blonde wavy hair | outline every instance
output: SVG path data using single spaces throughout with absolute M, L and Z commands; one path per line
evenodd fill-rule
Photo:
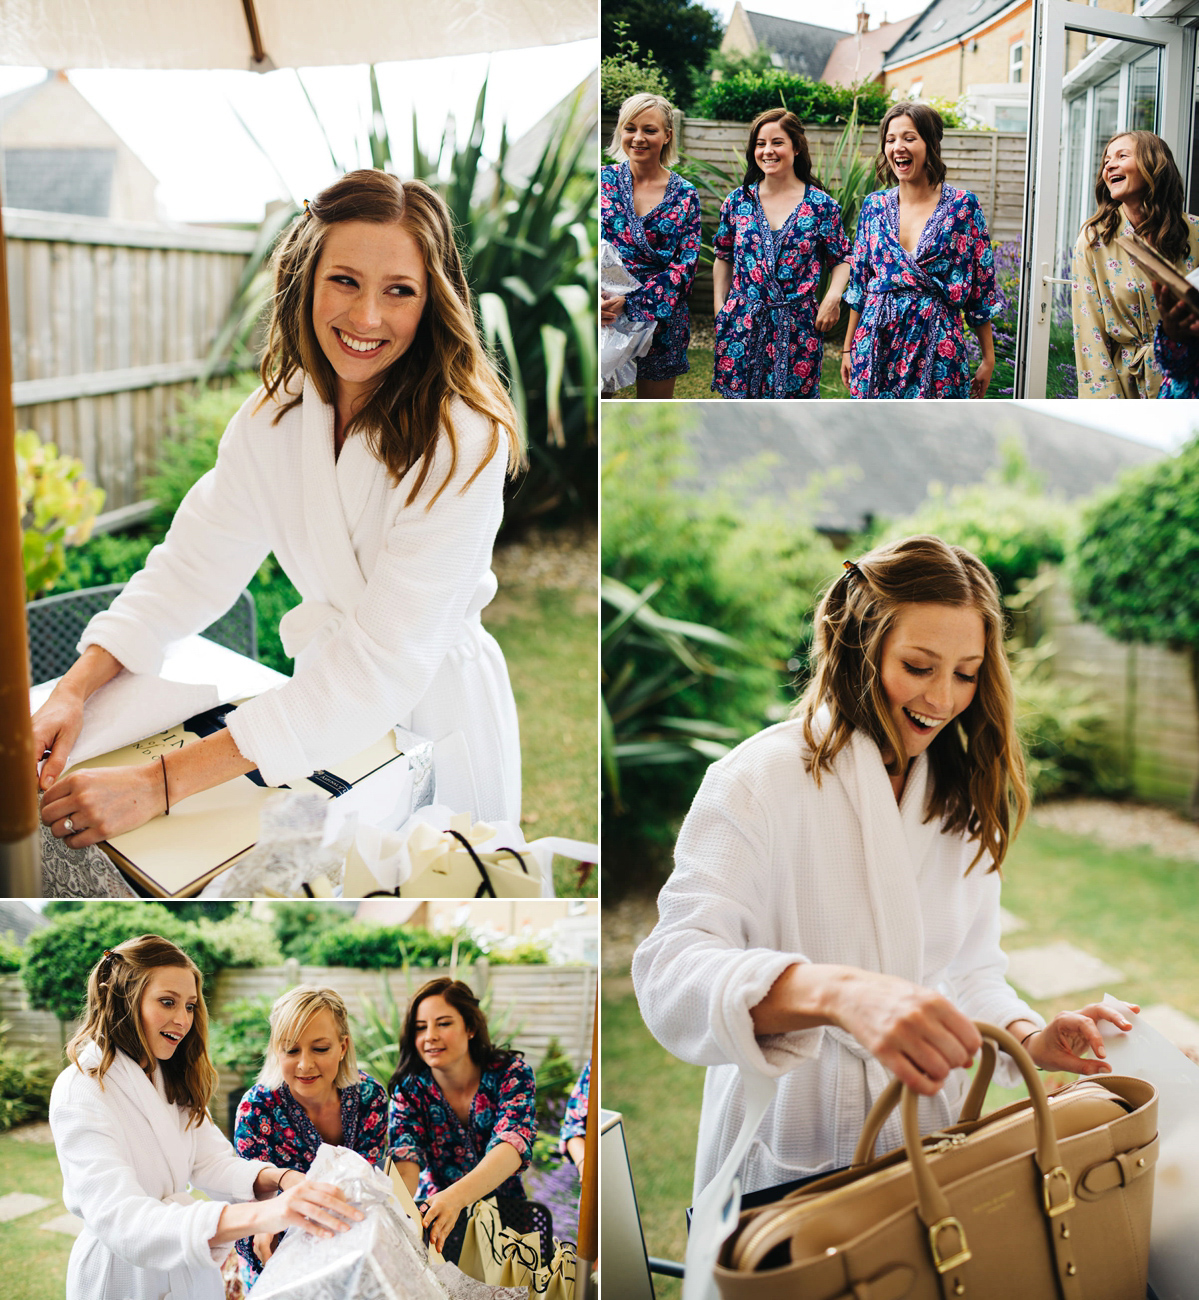
M 188 1112 L 188 1126 L 201 1123 L 219 1080 L 207 1052 L 208 1013 L 203 996 L 203 976 L 198 966 L 181 948 L 156 934 L 128 940 L 108 952 L 93 967 L 88 977 L 86 1010 L 81 1025 L 66 1046 L 66 1054 L 73 1064 L 102 1084 L 119 1050 L 134 1061 L 150 1077 L 156 1067 L 161 1070 L 168 1102 L 183 1106 Z M 169 1060 L 157 1060 L 147 1040 L 141 1016 L 141 1001 L 154 970 L 173 967 L 186 969 L 195 979 L 197 995 L 192 1026 Z M 87 1068 L 80 1064 L 79 1056 L 83 1046 L 91 1041 L 101 1050 L 101 1062 Z
M 1147 189 L 1142 202 L 1143 218 L 1136 232 L 1170 262 L 1178 265 L 1184 261 L 1189 247 L 1190 228 L 1185 215 L 1185 187 L 1169 146 L 1162 138 L 1151 132 L 1139 130 L 1118 132 L 1105 145 L 1095 185 L 1097 210 L 1086 219 L 1082 228 L 1089 243 L 1097 239 L 1105 245 L 1113 242 L 1121 224 L 1120 205 L 1111 195 L 1104 178 L 1104 163 L 1108 150 L 1117 139 L 1128 138 L 1132 143 L 1135 164 L 1146 181 Z
M 925 820 L 942 819 L 947 833 L 964 833 L 979 846 L 969 870 L 987 855 L 993 860 L 989 870 L 999 870 L 1030 803 L 1024 758 L 1016 732 L 1013 687 L 1004 645 L 1005 621 L 997 585 L 987 567 L 974 555 L 935 536 L 916 536 L 878 547 L 851 566 L 827 589 L 816 614 L 811 681 L 791 715 L 801 718 L 808 752 L 804 762 L 817 784 L 857 729 L 872 738 L 888 761 L 888 772 L 897 775 L 904 750 L 883 686 L 881 672 L 884 643 L 901 609 L 909 604 L 930 603 L 976 609 L 982 618 L 986 646 L 975 695 L 965 710 L 935 737 L 928 748 L 931 782 Z M 828 708 L 830 723 L 821 735 L 815 721 L 818 710 Z
M 456 397 L 492 421 L 491 439 L 481 461 L 462 488 L 463 492 L 498 450 L 503 429 L 509 472 L 525 466 L 524 438 L 510 397 L 480 338 L 469 288 L 455 239 L 451 214 L 438 193 L 419 179 L 405 182 L 383 171 L 364 169 L 348 173 L 311 200 L 282 237 L 273 256 L 275 287 L 261 372 L 264 389 L 259 408 L 271 399 L 279 405 L 273 424 L 303 400 L 289 382 L 300 373 L 310 378 L 323 402 L 335 404 L 338 380 L 317 339 L 312 319 L 316 271 L 330 227 L 352 221 L 397 225 L 411 235 L 419 246 L 428 278 L 428 300 L 411 347 L 383 373 L 370 397 L 348 423 L 345 436 L 360 432 L 396 484 L 413 465 L 421 466 L 406 500 L 410 506 L 426 483 L 438 438 L 444 434 L 450 450 L 450 471 L 429 502 L 430 507 L 457 470 L 457 443 L 451 408 Z
M 347 1040 L 346 1051 L 340 1062 L 334 1085 L 339 1090 L 358 1081 L 359 1071 L 345 1003 L 339 994 L 331 988 L 302 985 L 287 991 L 274 1002 L 270 1014 L 270 1037 L 264 1063 L 257 1082 L 273 1090 L 283 1083 L 283 1075 L 280 1054 L 296 1044 L 311 1019 L 322 1010 L 328 1011 L 333 1019 L 337 1038 Z
M 615 129 L 607 147 L 608 155 L 619 160 L 626 156 L 621 141 L 622 132 L 626 123 L 652 107 L 658 112 L 668 137 L 664 143 L 660 157 L 660 164 L 667 167 L 678 159 L 673 117 L 674 109 L 670 102 L 662 96 L 647 92 L 641 92 L 630 97 L 621 104 Z

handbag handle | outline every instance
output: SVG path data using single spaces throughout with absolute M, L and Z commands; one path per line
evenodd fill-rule
M 905 1085 L 901 1105 L 905 1144 L 915 1184 L 918 1215 L 928 1229 L 935 1267 L 941 1273 L 970 1257 L 961 1225 L 953 1216 L 947 1199 L 931 1170 L 921 1140 L 918 1115 L 919 1094 Z M 975 1026 L 985 1038 L 990 1038 L 1015 1061 L 1027 1085 L 1035 1117 L 1036 1162 L 1042 1176 L 1042 1198 L 1045 1214 L 1052 1219 L 1074 1206 L 1073 1189 L 1069 1175 L 1062 1165 L 1054 1126 L 1044 1085 L 1030 1056 L 1017 1039 L 1003 1029 L 976 1020 Z M 947 1258 L 939 1240 L 946 1229 L 954 1233 L 958 1250 Z
M 864 1123 L 850 1167 L 855 1168 L 866 1165 L 873 1159 L 878 1137 L 887 1118 L 899 1103 L 902 1091 L 902 1081 L 893 1077 L 874 1103 Z M 971 1122 L 979 1118 L 997 1060 L 997 1050 L 993 1041 L 984 1037 L 981 1050 L 979 1066 L 960 1111 L 958 1123 Z

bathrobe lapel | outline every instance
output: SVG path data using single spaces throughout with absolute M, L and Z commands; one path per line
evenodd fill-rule
M 131 1058 L 119 1050 L 104 1078 L 104 1087 L 118 1093 L 127 1112 L 141 1117 L 149 1128 L 153 1141 L 138 1149 L 136 1156 L 138 1167 L 144 1172 L 150 1160 L 161 1160 L 170 1196 L 186 1196 L 191 1166 L 191 1140 L 182 1128 L 178 1109 L 167 1101 L 155 1085 Z M 94 1059 L 99 1060 L 98 1048 Z

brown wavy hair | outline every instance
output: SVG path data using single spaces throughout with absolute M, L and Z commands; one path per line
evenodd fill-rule
M 209 1059 L 207 1045 L 208 1017 L 203 995 L 203 975 L 194 961 L 181 949 L 161 936 L 149 934 L 125 941 L 107 953 L 93 967 L 88 977 L 86 1010 L 80 1026 L 65 1048 L 71 1062 L 102 1084 L 119 1050 L 134 1061 L 150 1077 L 156 1065 L 162 1073 L 167 1101 L 184 1107 L 189 1113 L 188 1126 L 201 1123 L 217 1085 L 217 1073 Z M 157 1060 L 146 1039 L 140 1009 L 146 987 L 155 969 L 181 966 L 195 978 L 197 996 L 192 1026 L 169 1060 Z M 80 1050 L 90 1041 L 101 1051 L 100 1064 L 84 1068 L 79 1061 Z
M 1182 178 L 1167 143 L 1153 132 L 1140 130 L 1118 132 L 1105 144 L 1103 157 L 1117 139 L 1126 138 L 1132 140 L 1134 160 L 1148 187 L 1142 203 L 1144 215 L 1136 233 L 1159 251 L 1166 260 L 1179 265 L 1184 261 L 1190 243 L 1190 227 L 1185 215 L 1185 193 Z M 1095 186 L 1097 209 L 1083 224 L 1083 231 L 1088 242 L 1097 239 L 1105 245 L 1113 242 L 1121 223 L 1120 204 L 1112 198 L 1103 176 L 1104 169 L 1102 160 Z
M 803 126 L 799 118 L 792 112 L 780 108 L 767 110 L 757 116 L 751 124 L 745 154 L 747 166 L 742 185 L 748 186 L 763 179 L 764 174 L 756 162 L 755 153 L 756 143 L 761 127 L 769 123 L 777 122 L 791 140 L 795 153 L 793 168 L 794 174 L 806 185 L 811 185 L 827 193 L 828 187 L 814 173 L 810 154 Z
M 417 991 L 409 1004 L 400 1038 L 398 1064 L 389 1081 L 388 1090 L 392 1094 L 403 1079 L 429 1069 L 418 1053 L 415 1045 L 417 1012 L 423 1000 L 432 996 L 440 996 L 461 1015 L 470 1038 L 468 1051 L 472 1062 L 481 1068 L 505 1067 L 521 1053 L 492 1043 L 486 1017 L 473 991 L 464 982 L 443 976 L 430 980 Z
M 934 536 L 914 536 L 878 547 L 848 568 L 826 591 L 816 614 L 812 679 L 791 715 L 801 717 L 808 753 L 804 764 L 817 783 L 857 729 L 869 736 L 888 759 L 888 772 L 896 776 L 904 749 L 883 686 L 881 672 L 884 643 L 902 607 L 920 602 L 974 608 L 982 616 L 986 654 L 979 668 L 977 691 L 968 707 L 933 739 L 928 749 L 931 783 L 925 821 L 942 818 L 947 833 L 965 833 L 980 846 L 969 867 L 988 854 L 998 870 L 1030 804 L 1023 753 L 1016 733 L 1013 689 L 1004 644 L 1005 619 L 996 582 L 986 566 L 970 552 Z M 821 707 L 829 709 L 830 725 L 818 736 L 814 718 Z
M 879 151 L 874 162 L 878 186 L 898 185 L 898 179 L 885 155 L 885 143 L 888 128 L 892 121 L 901 116 L 906 116 L 911 119 L 926 148 L 925 171 L 930 184 L 935 186 L 944 182 L 947 172 L 940 150 L 944 129 L 943 121 L 939 113 L 929 105 L 913 101 L 899 101 L 890 108 L 880 123 L 879 132 Z
M 300 373 L 310 378 L 323 402 L 335 404 L 338 380 L 316 337 L 312 317 L 316 271 L 330 226 L 353 220 L 398 225 L 414 238 L 421 250 L 428 280 L 428 299 L 415 338 L 405 353 L 384 372 L 367 401 L 348 423 L 345 436 L 360 432 L 396 483 L 419 461 L 420 468 L 406 501 L 410 506 L 425 484 L 433 459 L 432 453 L 443 431 L 450 450 L 450 471 L 429 502 L 434 502 L 457 468 L 457 440 L 451 411 L 456 396 L 492 422 L 491 440 L 480 462 L 462 488 L 463 492 L 498 450 L 503 429 L 510 473 L 526 464 L 523 440 L 513 404 L 481 341 L 449 210 L 437 192 L 420 180 L 404 182 L 383 171 L 364 169 L 348 173 L 319 194 L 282 237 L 273 256 L 275 287 L 261 372 L 264 389 L 259 408 L 271 399 L 279 405 L 273 424 L 303 400 L 289 382 Z

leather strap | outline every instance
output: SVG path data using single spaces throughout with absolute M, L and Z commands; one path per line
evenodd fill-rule
M 1151 1172 L 1158 1159 L 1160 1143 L 1159 1136 L 1155 1136 L 1153 1140 L 1144 1146 L 1128 1152 L 1121 1152 L 1106 1161 L 1091 1166 L 1079 1177 L 1076 1193 L 1081 1199 L 1094 1200 L 1106 1193 L 1119 1187 L 1126 1187 L 1135 1180 Z
M 833 1300 L 901 1300 L 908 1295 L 916 1279 L 916 1270 L 907 1264 L 896 1264 L 887 1267 L 870 1279 L 851 1284 L 850 1289 L 837 1296 Z

